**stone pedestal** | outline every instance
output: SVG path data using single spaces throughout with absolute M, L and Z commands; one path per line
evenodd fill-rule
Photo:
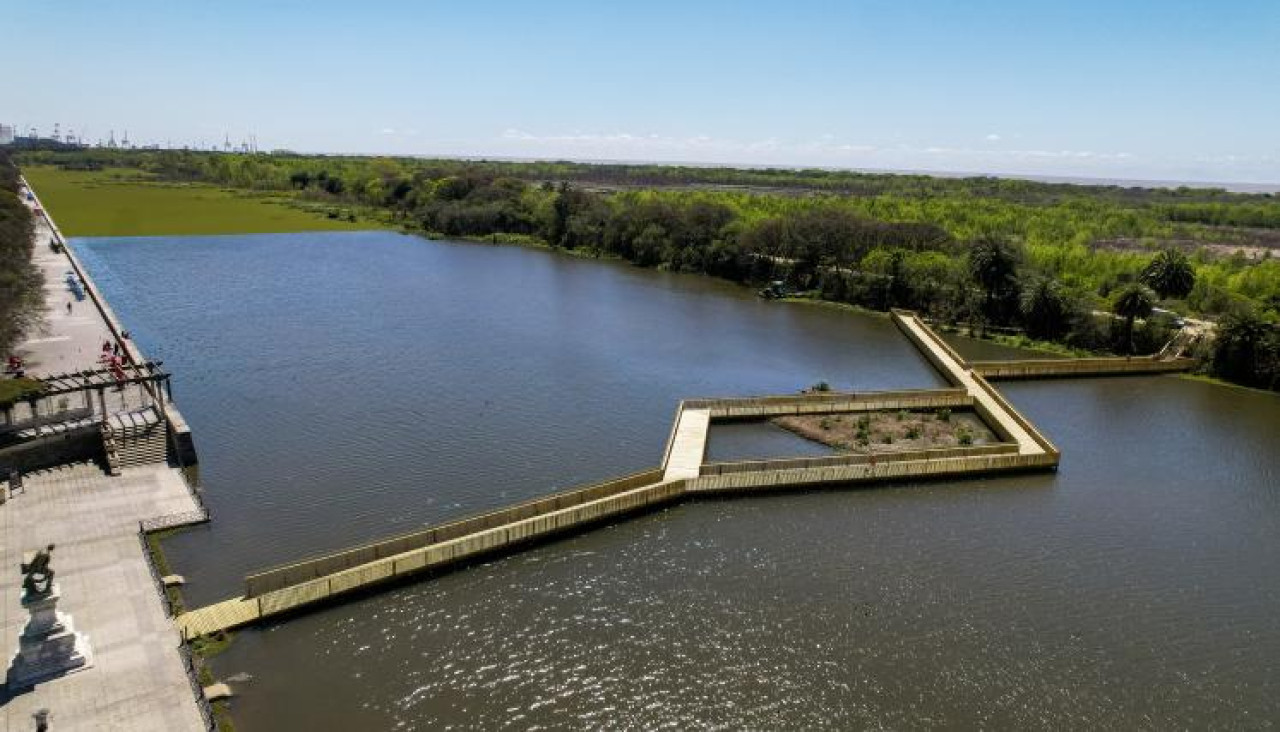
M 57 610 L 60 593 L 56 583 L 47 593 L 33 594 L 24 592 L 20 603 L 31 615 L 19 638 L 19 649 L 11 662 L 6 680 L 7 687 L 12 691 L 28 688 L 40 682 L 90 667 L 92 663 L 91 651 L 86 637 L 74 629 L 71 616 Z

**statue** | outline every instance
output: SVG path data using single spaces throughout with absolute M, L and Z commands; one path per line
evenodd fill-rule
M 92 651 L 85 636 L 74 629 L 71 615 L 56 609 L 60 599 L 59 587 L 53 582 L 55 574 L 51 566 L 51 555 L 55 547 L 51 543 L 47 548 L 25 553 L 19 569 L 23 575 L 21 605 L 30 614 L 18 637 L 18 651 L 12 658 L 5 681 L 7 691 L 22 690 L 47 680 L 92 666 Z
M 22 583 L 23 589 L 32 595 L 47 595 L 51 590 L 55 573 L 50 566 L 52 550 L 56 547 L 51 543 L 46 549 L 37 551 L 31 561 L 21 563 L 20 568 L 25 577 Z

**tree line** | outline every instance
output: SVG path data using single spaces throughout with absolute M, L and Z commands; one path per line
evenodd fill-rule
M 30 211 L 20 198 L 19 171 L 6 151 L 0 148 L 0 352 L 7 355 L 29 330 L 38 323 L 43 304 L 43 277 L 32 261 L 33 247 L 33 224 Z
M 952 179 L 826 171 L 742 170 L 670 166 L 492 162 L 354 157 L 86 150 L 78 153 L 26 153 L 26 160 L 77 167 L 127 166 L 149 171 L 162 179 L 207 182 L 246 189 L 295 191 L 299 197 L 379 211 L 404 226 L 447 236 L 526 241 L 625 259 L 642 266 L 706 274 L 748 284 L 778 280 L 826 299 L 873 309 L 907 307 L 984 332 L 1014 331 L 1088 350 L 1147 354 L 1159 349 L 1169 338 L 1173 318 L 1152 316 L 1156 308 L 1223 318 L 1224 327 L 1250 323 L 1232 332 L 1231 350 L 1204 354 L 1216 373 L 1253 385 L 1275 385 L 1275 369 L 1267 359 L 1280 304 L 1280 259 L 1215 256 L 1198 244 L 1242 243 L 1280 222 L 1280 201 L 1267 194 L 1236 194 L 1214 189 L 1150 189 L 1052 184 L 989 178 Z M 712 185 L 772 187 L 778 190 L 708 188 Z M 1134 243 L 1118 249 L 1107 244 L 1116 240 Z

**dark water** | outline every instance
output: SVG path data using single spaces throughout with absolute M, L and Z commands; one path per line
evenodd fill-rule
M 1059 473 L 693 503 L 239 636 L 216 664 L 221 675 L 250 674 L 233 706 L 240 728 L 251 730 L 593 727 L 861 728 L 1265 727 L 1280 716 L 1280 398 L 1165 377 L 1009 384 L 1005 391 L 1065 452 Z M 819 380 L 855 389 L 935 386 L 941 381 L 887 321 L 816 308 L 763 302 L 722 283 L 517 249 L 441 243 L 382 233 L 80 241 L 89 265 L 140 342 L 176 372 L 176 395 L 196 434 L 214 523 L 168 544 L 195 603 L 233 594 L 244 571 L 575 483 L 648 467 L 657 461 L 679 397 L 789 392 Z
M 705 459 L 710 462 L 796 457 L 819 457 L 837 454 L 836 450 L 765 421 L 716 423 L 709 428 Z

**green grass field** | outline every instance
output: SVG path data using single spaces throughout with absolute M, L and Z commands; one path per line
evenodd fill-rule
M 290 196 L 234 192 L 202 184 L 177 184 L 149 180 L 146 172 L 130 169 L 108 169 L 100 171 L 66 171 L 52 166 L 32 166 L 22 169 L 24 174 L 66 236 L 122 236 L 272 233 L 380 228 L 380 224 L 370 218 L 354 222 L 328 217 L 323 210 L 305 210 L 302 203 Z

